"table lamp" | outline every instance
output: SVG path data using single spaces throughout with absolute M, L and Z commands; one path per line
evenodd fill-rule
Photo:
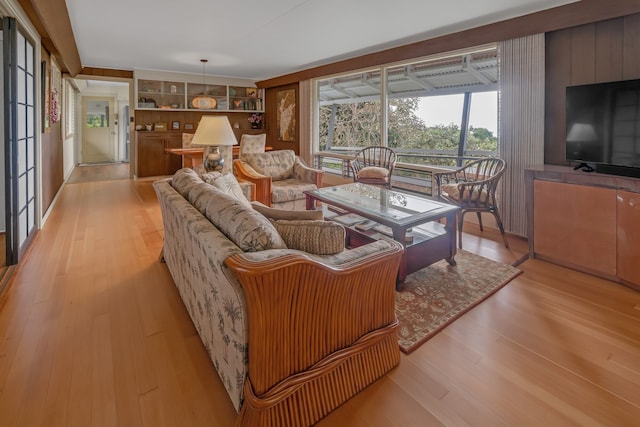
M 216 171 L 222 171 L 224 164 L 224 159 L 218 148 L 220 146 L 228 146 L 238 144 L 230 124 L 227 116 L 214 115 L 216 116 L 202 116 L 193 138 L 192 145 L 197 145 L 204 146 L 203 159 L 203 166 L 207 172 Z

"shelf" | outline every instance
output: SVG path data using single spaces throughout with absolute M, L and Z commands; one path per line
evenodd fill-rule
M 263 89 L 244 86 L 234 86 L 219 84 L 194 83 L 143 79 L 137 79 L 137 100 L 136 109 L 141 110 L 197 111 L 253 112 L 264 112 Z M 198 105 L 203 106 L 198 109 Z

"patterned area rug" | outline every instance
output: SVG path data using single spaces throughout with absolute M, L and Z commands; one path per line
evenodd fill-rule
M 464 251 L 459 250 L 455 258 L 458 265 L 452 267 L 444 260 L 409 275 L 405 281 L 405 290 L 396 293 L 396 312 L 399 322 L 398 336 L 401 350 L 408 354 L 456 319 L 491 295 L 522 272 L 516 268 Z

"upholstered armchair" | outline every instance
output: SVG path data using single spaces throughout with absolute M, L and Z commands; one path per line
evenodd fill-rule
M 354 181 L 374 185 L 382 185 L 391 189 L 392 172 L 396 162 L 396 154 L 394 150 L 390 148 L 381 146 L 371 146 L 360 150 L 349 164 L 354 176 Z
M 504 241 L 505 247 L 509 247 L 496 201 L 496 191 L 500 180 L 506 168 L 506 164 L 504 160 L 497 158 L 485 158 L 478 160 L 474 160 L 459 168 L 448 172 L 440 172 L 432 174 L 435 184 L 434 195 L 444 201 L 461 207 L 458 217 L 459 247 L 462 248 L 462 235 L 464 215 L 469 212 L 476 212 L 481 232 L 483 229 L 481 212 L 491 213 L 495 218 L 496 222 Z
M 236 159 L 233 164 L 234 172 L 239 180 L 249 181 L 255 183 L 255 199 L 265 205 L 282 209 L 297 210 L 304 210 L 306 206 L 306 200 L 305 191 L 317 189 L 321 186 L 323 171 L 308 167 L 292 150 L 278 150 L 261 153 L 244 153 L 243 158 Z
M 266 140 L 266 134 L 251 135 L 249 134 L 243 134 L 240 141 L 238 158 L 242 159 L 245 154 L 257 153 L 261 153 L 265 152 Z

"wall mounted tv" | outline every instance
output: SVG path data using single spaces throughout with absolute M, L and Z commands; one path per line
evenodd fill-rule
M 594 168 L 598 172 L 640 177 L 640 79 L 566 87 L 566 161 L 577 162 L 576 169 L 581 168 L 588 171 Z

